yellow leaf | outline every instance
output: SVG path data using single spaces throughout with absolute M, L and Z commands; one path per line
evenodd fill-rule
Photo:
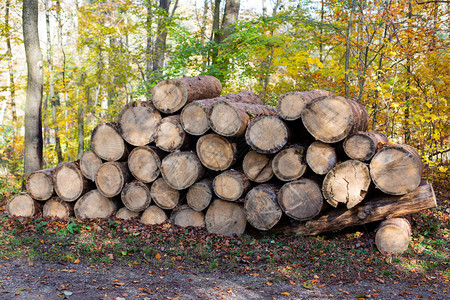
M 157 259 L 161 259 L 161 256 L 158 252 L 155 257 Z
M 320 277 L 317 275 L 312 276 L 316 279 L 318 279 Z
M 314 59 L 312 57 L 308 57 L 307 60 L 308 64 L 314 64 Z
M 265 283 L 270 286 L 274 284 L 269 281 Z
M 283 295 L 290 296 L 290 293 L 286 292 L 282 292 L 279 294 Z

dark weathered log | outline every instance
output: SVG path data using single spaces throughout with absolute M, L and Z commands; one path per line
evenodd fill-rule
M 378 151 L 372 159 L 370 165 L 370 174 L 376 186 L 382 191 L 388 194 L 397 195 L 402 195 L 414 190 L 420 183 L 424 167 L 420 156 L 417 150 L 411 146 L 399 144 L 399 145 L 388 146 Z
M 131 173 L 134 177 L 144 183 L 148 183 L 152 182 L 157 179 L 160 174 L 161 159 L 165 156 L 165 153 L 153 146 L 141 146 L 133 149 L 130 154 L 128 158 L 128 166 Z
M 170 218 L 171 222 L 175 225 L 183 227 L 199 227 L 204 225 L 205 224 L 204 215 L 202 212 L 193 210 L 187 205 L 183 205 L 178 207 L 173 210 Z
M 150 205 L 151 201 L 151 196 L 149 186 L 139 181 L 136 180 L 126 184 L 122 190 L 121 195 L 121 199 L 126 208 L 133 212 L 139 212 L 143 211 Z
M 164 223 L 167 219 L 167 217 L 165 213 L 162 209 L 157 206 L 153 205 L 151 205 L 143 212 L 141 217 L 140 222 L 146 225 L 158 225 Z
M 64 201 L 57 197 L 54 197 L 47 201 L 46 201 L 43 207 L 43 217 L 56 217 L 62 219 L 67 219 L 73 216 L 74 214 L 74 207 L 73 203 L 71 203 Z
M 187 203 L 193 210 L 197 211 L 201 211 L 207 208 L 211 202 L 213 193 L 212 184 L 212 179 L 202 179 L 191 186 L 188 190 L 186 196 Z
M 96 155 L 93 150 L 86 150 L 83 154 L 80 159 L 80 169 L 83 175 L 88 179 L 92 181 L 95 181 L 95 176 L 99 168 L 103 162 L 101 158 Z
M 180 116 L 180 121 L 185 131 L 193 135 L 202 135 L 207 132 L 210 128 L 208 118 L 208 114 L 209 110 L 214 103 L 218 101 L 236 102 L 258 104 L 263 104 L 259 97 L 255 93 L 248 91 L 242 91 L 236 94 L 225 95 L 220 97 L 209 99 L 200 100 L 194 101 L 186 105 L 182 110 Z
M 388 253 L 395 254 L 400 254 L 408 249 L 409 244 L 411 239 L 411 226 L 409 222 L 404 218 L 392 218 L 382 222 L 379 226 L 375 238 L 375 242 L 377 247 L 380 252 L 384 254 Z
M 114 123 L 103 123 L 96 126 L 92 132 L 91 139 L 91 148 L 97 156 L 104 160 L 109 161 L 115 161 L 126 160 L 128 156 L 128 149 L 123 139 Z
M 224 200 L 231 201 L 235 201 L 239 199 L 250 189 L 251 185 L 249 180 L 243 172 L 231 169 L 230 169 L 216 176 L 213 181 L 213 189 L 216 195 L 220 198 Z
M 117 120 L 119 132 L 125 141 L 134 146 L 143 146 L 152 142 L 156 127 L 161 118 L 160 112 L 148 101 L 134 101 L 125 105 L 119 113 Z
M 375 154 L 380 146 L 385 143 L 389 143 L 387 137 L 383 134 L 379 132 L 375 131 L 369 132 L 359 132 L 352 134 L 345 139 L 343 146 L 345 152 L 350 158 L 359 160 L 364 161 L 369 161 Z
M 7 201 L 6 206 L 6 211 L 9 217 L 31 217 L 40 212 L 42 208 L 42 204 L 35 200 L 29 195 L 25 193 L 17 194 Z
M 95 189 L 90 191 L 84 195 L 75 203 L 74 210 L 75 215 L 77 219 L 106 219 L 110 217 L 115 213 L 117 209 L 117 205 L 115 201 L 102 195 L 99 191 Z
M 177 190 L 169 186 L 166 181 L 162 178 L 158 178 L 157 180 L 153 182 L 150 191 L 151 197 L 157 206 L 163 209 L 172 209 L 176 207 L 180 201 L 180 192 Z
M 305 172 L 307 168 L 306 159 L 305 160 L 306 153 L 306 149 L 300 145 L 296 144 L 285 148 L 276 154 L 272 162 L 272 167 L 273 171 L 277 178 L 283 181 L 290 181 L 295 180 L 301 177 Z
M 277 116 L 261 116 L 253 119 L 249 124 L 245 133 L 245 139 L 252 149 L 260 153 L 267 154 L 273 154 L 281 150 L 289 141 L 289 130 L 286 124 Z
M 99 192 L 104 196 L 110 198 L 120 194 L 125 184 L 131 181 L 132 177 L 127 166 L 127 163 L 121 162 L 107 162 L 102 164 L 98 170 L 95 179 L 95 183 Z
M 26 180 L 26 189 L 28 193 L 33 199 L 43 201 L 47 200 L 54 194 L 53 175 L 55 169 L 51 168 L 30 173 Z
M 270 229 L 278 223 L 282 216 L 282 211 L 278 203 L 277 196 L 278 190 L 276 186 L 268 184 L 261 184 L 251 189 L 247 194 L 245 198 L 244 211 L 247 220 L 254 228 L 265 231 Z
M 368 114 L 365 108 L 357 102 L 337 96 L 328 96 L 314 99 L 306 105 L 301 114 L 303 123 L 308 131 L 317 139 L 323 142 L 329 143 L 333 143 L 341 141 L 349 135 L 358 131 L 365 131 L 368 126 Z
M 334 147 L 328 144 L 318 141 L 311 144 L 308 148 L 306 154 L 306 161 L 308 165 L 314 173 L 321 175 L 325 175 L 334 167 L 337 162 L 337 155 L 336 151 Z
M 79 165 L 79 161 L 73 161 L 71 162 L 64 162 L 58 165 L 55 170 L 53 174 L 53 182 L 55 191 L 60 198 L 65 201 L 70 202 L 74 201 L 78 199 L 90 189 L 90 185 L 87 179 L 83 175 L 80 169 Z
M 275 108 L 263 105 L 242 103 L 237 102 L 217 101 L 211 107 L 208 114 L 209 123 L 213 131 L 223 136 L 234 137 L 243 136 L 251 119 L 260 116 L 266 116 L 277 115 L 277 112 Z
M 172 114 L 183 108 L 184 105 L 196 100 L 214 98 L 220 96 L 222 90 L 222 86 L 220 82 L 217 78 L 210 76 L 198 76 L 194 77 L 187 77 L 176 79 L 169 79 L 159 82 L 152 90 L 152 101 L 155 107 L 163 113 Z
M 365 197 L 368 191 L 371 182 L 369 170 L 366 164 L 357 160 L 348 160 L 334 167 L 325 177 L 322 185 L 322 189 L 324 197 L 330 205 L 337 207 L 338 203 L 345 203 L 348 209 L 349 209 L 360 203 Z
M 324 203 L 320 185 L 313 180 L 306 178 L 301 178 L 301 179 L 284 184 L 278 192 L 278 202 L 282 210 L 290 217 L 296 220 L 303 221 L 311 219 L 317 216 L 322 210 Z
M 328 96 L 330 95 L 330 92 L 322 90 L 314 90 L 306 92 L 290 92 L 285 94 L 281 96 L 277 104 L 277 109 L 281 118 L 291 121 L 299 119 L 304 108 L 309 102 L 316 98 Z
M 167 152 L 172 152 L 181 149 L 186 149 L 189 145 L 189 137 L 181 126 L 180 119 L 180 115 L 173 115 L 161 119 L 156 128 L 154 136 L 154 140 L 155 144 L 158 148 Z
M 263 183 L 269 181 L 273 177 L 274 173 L 272 169 L 272 156 L 264 154 L 259 153 L 254 150 L 250 150 L 245 156 L 242 163 L 243 173 L 251 180 L 258 183 Z
M 217 171 L 221 171 L 225 170 L 229 168 L 236 162 L 237 156 L 237 145 L 231 142 L 226 138 L 216 134 L 208 134 L 199 138 L 196 145 L 196 150 L 198 157 L 203 165 L 209 169 Z
M 228 236 L 232 236 L 235 235 L 239 236 L 244 233 L 247 221 L 245 217 L 243 206 L 240 204 L 222 200 L 216 198 L 209 207 L 206 213 L 205 218 L 205 222 L 208 232 L 216 234 L 220 234 Z
M 116 213 L 115 217 L 118 219 L 127 220 L 139 217 L 140 213 L 131 211 L 125 207 L 121 207 Z
M 178 152 L 172 153 L 167 156 L 162 160 L 161 169 L 161 173 L 168 185 L 175 189 L 180 190 L 185 189 L 189 187 L 204 176 L 205 170 L 199 159 L 195 153 L 185 151 L 187 152 Z

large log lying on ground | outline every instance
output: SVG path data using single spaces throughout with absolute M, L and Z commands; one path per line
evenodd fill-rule
M 208 232 L 218 234 L 229 236 L 235 235 L 239 236 L 243 234 L 245 230 L 247 221 L 245 217 L 244 210 L 241 204 L 231 202 L 218 199 L 215 199 L 210 206 L 207 211 L 205 217 L 205 222 Z
M 163 209 L 171 209 L 175 208 L 178 204 L 180 200 L 180 192 L 173 188 L 168 185 L 164 178 L 159 178 L 152 183 L 150 190 L 150 194 L 155 204 L 159 207 Z
M 406 219 L 402 218 L 394 218 L 383 221 L 379 226 L 375 238 L 375 242 L 378 249 L 381 253 L 386 253 L 399 254 L 407 250 L 411 237 L 411 228 L 410 224 Z
M 224 200 L 231 201 L 235 201 L 242 197 L 251 187 L 249 179 L 241 172 L 236 170 L 230 169 L 216 176 L 213 181 L 213 189 L 216 195 L 220 198 Z
M 245 137 L 247 144 L 251 146 L 252 149 L 260 153 L 267 154 L 273 154 L 277 152 L 285 146 L 289 140 L 289 130 L 286 124 L 277 116 L 260 116 L 253 119 L 248 126 L 245 133 Z
M 120 194 L 122 190 L 126 183 L 131 181 L 132 178 L 126 163 L 120 162 L 106 162 L 100 166 L 97 172 L 96 177 L 95 183 L 99 192 L 106 197 L 111 198 Z
M 186 195 L 187 204 L 195 211 L 202 211 L 208 207 L 212 199 L 213 193 L 212 184 L 212 180 L 208 179 L 203 179 L 190 186 Z
M 74 207 L 73 203 L 71 203 L 64 201 L 57 197 L 53 197 L 53 198 L 49 200 L 44 204 L 43 209 L 43 217 L 55 217 L 63 219 L 67 219 L 74 215 Z
M 283 181 L 289 181 L 296 180 L 302 176 L 305 172 L 307 168 L 306 159 L 305 161 L 306 152 L 305 148 L 301 145 L 295 144 L 284 149 L 277 153 L 273 159 L 272 163 L 272 167 L 273 171 L 277 178 Z
M 388 141 L 387 137 L 383 134 L 379 132 L 375 131 L 369 132 L 359 132 L 352 134 L 346 138 L 343 144 L 344 151 L 350 158 L 359 160 L 364 161 L 368 161 L 374 156 L 377 151 L 379 146 L 384 143 L 387 143 Z
M 237 148 L 236 144 L 229 141 L 228 139 L 217 134 L 208 134 L 199 138 L 196 145 L 196 150 L 198 157 L 204 166 L 212 170 L 217 171 L 221 171 L 225 170 L 229 168 L 236 162 L 237 156 Z
M 153 146 L 141 146 L 133 149 L 130 154 L 128 158 L 128 166 L 131 173 L 134 177 L 144 183 L 148 183 L 152 182 L 157 179 L 160 174 L 161 159 L 166 155 L 160 150 Z
M 181 205 L 173 210 L 170 219 L 173 224 L 178 226 L 185 227 L 199 227 L 204 225 L 205 224 L 204 220 L 204 216 L 203 212 L 193 210 L 187 205 Z
M 30 197 L 30 195 L 23 193 L 25 194 L 17 194 L 7 201 L 6 206 L 6 211 L 9 217 L 31 217 L 40 212 L 42 208 L 42 204 Z
M 65 201 L 70 202 L 75 201 L 85 193 L 89 190 L 89 184 L 88 180 L 84 177 L 80 169 L 78 162 L 63 162 L 57 166 L 53 174 L 53 182 L 55 191 L 60 198 Z
M 327 91 L 321 90 L 313 90 L 306 92 L 290 92 L 285 94 L 281 96 L 277 104 L 277 109 L 281 118 L 285 120 L 291 121 L 299 119 L 304 108 L 311 101 L 316 98 L 328 96 L 331 94 Z
M 137 180 L 126 184 L 122 190 L 121 195 L 121 199 L 126 208 L 133 212 L 139 212 L 143 211 L 150 205 L 151 201 L 151 196 L 149 186 Z
M 254 227 L 260 230 L 266 231 L 270 229 L 278 223 L 282 216 L 282 211 L 278 203 L 277 195 L 278 190 L 276 186 L 268 184 L 262 184 L 255 187 L 248 192 L 245 198 L 244 211 L 247 221 Z
M 146 225 L 158 225 L 164 223 L 167 219 L 167 217 L 165 213 L 162 209 L 157 206 L 153 205 L 151 205 L 143 212 L 141 217 L 140 222 Z
M 99 168 L 103 162 L 101 158 L 96 155 L 92 150 L 86 150 L 83 154 L 80 159 L 80 169 L 83 175 L 88 179 L 92 181 L 95 181 L 95 176 Z
M 311 144 L 308 148 L 306 154 L 306 162 L 313 172 L 319 175 L 325 175 L 334 167 L 337 162 L 337 155 L 336 151 L 334 147 L 328 144 L 318 141 Z
M 175 152 L 170 154 L 163 159 L 161 165 L 161 173 L 168 185 L 175 189 L 180 190 L 185 189 L 189 187 L 204 176 L 205 170 L 199 159 L 195 154 L 191 152 L 186 151 L 184 152 Z
M 55 168 L 40 170 L 29 174 L 26 180 L 26 189 L 29 195 L 34 199 L 43 201 L 47 200 L 54 194 L 53 175 Z
M 117 209 L 117 205 L 115 201 L 102 195 L 99 191 L 95 189 L 90 191 L 84 195 L 76 202 L 74 207 L 74 211 L 76 218 L 81 220 L 86 219 L 105 219 L 110 217 L 114 214 Z
M 156 146 L 160 149 L 167 152 L 172 152 L 181 149 L 186 149 L 189 144 L 189 138 L 181 125 L 179 115 L 173 115 L 161 119 L 156 128 L 154 136 L 154 141 Z
M 272 167 L 272 157 L 273 156 L 259 153 L 254 150 L 250 150 L 244 157 L 242 164 L 242 168 L 245 175 L 252 181 L 259 183 L 263 183 L 269 181 L 273 177 L 274 173 Z
M 117 126 L 113 123 L 103 123 L 95 127 L 91 135 L 91 148 L 95 153 L 98 156 L 102 159 L 108 161 L 116 161 L 125 160 L 128 156 L 128 149 L 123 139 L 118 130 Z

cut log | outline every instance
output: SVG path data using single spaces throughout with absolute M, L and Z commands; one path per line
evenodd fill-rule
M 306 162 L 313 172 L 319 175 L 325 175 L 336 165 L 337 161 L 337 154 L 335 148 L 328 144 L 318 141 L 311 144 L 308 148 L 306 154 Z
M 151 196 L 149 186 L 139 181 L 132 181 L 134 182 L 127 183 L 124 187 L 121 193 L 121 199 L 126 208 L 133 212 L 139 212 L 143 211 L 150 205 L 151 201 Z
M 65 201 L 70 202 L 74 201 L 78 199 L 90 189 L 89 181 L 83 176 L 79 166 L 79 161 L 74 161 L 72 162 L 64 162 L 59 164 L 56 168 L 53 174 L 53 182 L 55 191 L 60 198 Z
M 305 172 L 307 168 L 306 159 L 305 161 L 306 152 L 305 148 L 301 145 L 295 144 L 284 149 L 277 153 L 273 159 L 272 163 L 272 167 L 273 171 L 277 178 L 283 181 L 289 181 L 296 180 L 302 176 Z
M 207 208 L 211 201 L 213 193 L 212 186 L 212 180 L 208 179 L 202 179 L 191 186 L 188 190 L 186 196 L 187 203 L 193 210 L 197 211 L 201 211 Z
M 269 155 L 259 153 L 254 150 L 250 150 L 245 156 L 242 163 L 243 172 L 250 180 L 259 183 L 263 183 L 269 181 L 273 177 L 274 173 L 272 169 L 272 157 Z
M 296 220 L 303 221 L 309 220 L 317 216 L 322 210 L 324 203 L 320 185 L 313 180 L 306 178 L 301 178 L 301 179 L 284 184 L 278 192 L 278 202 L 281 208 L 285 213 L 288 216 Z
M 80 169 L 83 175 L 88 179 L 92 181 L 95 181 L 95 176 L 99 168 L 103 162 L 101 158 L 96 155 L 92 150 L 86 150 L 83 154 L 80 159 Z
M 176 150 L 182 149 L 186 149 L 189 144 L 189 138 L 184 130 L 181 125 L 179 115 L 174 115 L 163 118 L 158 124 L 155 131 L 154 138 L 155 145 L 160 149 L 167 152 L 172 152 Z
M 375 238 L 375 242 L 378 249 L 381 253 L 386 254 L 388 253 L 393 254 L 400 254 L 407 250 L 411 239 L 411 227 L 409 222 L 404 218 L 393 218 L 383 221 L 379 226 Z
M 174 189 L 168 185 L 166 181 L 162 178 L 158 178 L 157 180 L 153 182 L 150 191 L 151 197 L 157 206 L 163 209 L 171 209 L 175 208 L 178 204 L 180 200 L 180 193 L 178 190 Z
M 128 156 L 128 149 L 123 139 L 118 130 L 116 125 L 112 123 L 103 123 L 96 126 L 92 132 L 91 139 L 91 148 L 97 156 L 106 161 L 115 161 L 126 160 Z
M 149 101 L 134 101 L 125 105 L 119 113 L 117 120 L 119 132 L 125 141 L 134 146 L 143 146 L 153 142 L 153 135 L 156 129 L 156 126 L 161 119 L 161 114 Z
M 131 181 L 132 179 L 126 163 L 118 162 L 107 162 L 102 164 L 98 170 L 95 179 L 95 183 L 99 192 L 104 196 L 110 198 L 120 194 L 125 184 Z
M 251 189 L 247 194 L 245 198 L 244 211 L 247 220 L 254 228 L 265 231 L 270 229 L 278 223 L 282 216 L 282 211 L 277 200 L 277 194 L 278 190 L 276 186 L 268 184 L 261 184 Z
M 62 219 L 67 219 L 73 216 L 74 214 L 74 205 L 65 201 L 64 201 L 57 197 L 53 197 L 44 204 L 43 209 L 43 217 L 56 217 Z
M 168 185 L 175 189 L 180 190 L 185 189 L 189 187 L 204 176 L 205 170 L 203 166 L 198 158 L 194 153 L 190 152 L 174 152 L 165 157 L 162 161 L 161 168 L 161 173 Z
M 290 92 L 285 94 L 281 96 L 277 104 L 277 109 L 281 118 L 291 121 L 299 119 L 304 108 L 311 101 L 316 98 L 329 96 L 330 92 L 322 90 L 313 90 L 306 92 Z
M 278 116 L 261 116 L 253 119 L 249 124 L 245 134 L 245 139 L 252 149 L 260 153 L 267 154 L 273 154 L 281 150 L 287 143 L 289 139 L 289 131 L 287 126 Z
M 220 96 L 222 90 L 222 86 L 220 82 L 217 78 L 210 76 L 197 76 L 195 77 L 187 77 L 176 79 L 169 79 L 159 82 L 152 90 L 152 101 L 155 107 L 160 111 L 167 114 L 172 114 L 180 110 L 186 104 L 196 100 L 214 98 Z
M 167 220 L 167 217 L 165 213 L 162 209 L 157 206 L 153 205 L 151 205 L 143 212 L 141 217 L 140 222 L 146 225 L 159 225 L 163 223 Z
M 6 206 L 6 211 L 9 217 L 32 217 L 36 214 L 41 211 L 42 204 L 35 200 L 29 195 L 25 193 L 21 194 L 17 194 L 7 201 Z
M 209 111 L 208 116 L 209 122 L 211 129 L 222 136 L 235 137 L 244 136 L 247 126 L 251 119 L 260 116 L 264 116 L 277 115 L 277 112 L 275 108 L 263 105 L 242 103 L 237 102 L 217 101 L 212 106 Z
M 43 201 L 47 200 L 54 194 L 53 175 L 55 169 L 51 168 L 30 173 L 26 180 L 26 189 L 28 193 L 33 199 Z
M 74 207 L 74 211 L 76 218 L 81 220 L 86 219 L 106 219 L 110 217 L 115 213 L 117 209 L 117 205 L 113 200 L 102 195 L 99 191 L 95 189 L 90 191 L 84 195 L 76 202 Z
M 431 184 L 424 182 L 417 188 L 413 191 L 402 196 L 393 196 L 380 193 L 369 198 L 361 205 L 348 210 L 344 208 L 331 210 L 312 220 L 298 226 L 293 227 L 289 226 L 280 227 L 269 232 L 275 234 L 299 234 L 314 235 L 341 230 L 348 227 L 361 225 L 390 218 L 400 217 L 419 212 L 426 209 L 435 208 L 437 205 L 434 191 Z
M 303 123 L 307 130 L 317 139 L 323 142 L 330 143 L 338 142 L 344 139 L 349 135 L 358 131 L 366 131 L 368 124 L 368 114 L 365 108 L 357 102 L 337 96 L 331 96 L 314 99 L 306 105 L 301 114 Z
M 148 183 L 152 182 L 157 179 L 160 174 L 161 159 L 166 155 L 160 150 L 153 146 L 141 146 L 133 149 L 130 154 L 128 158 L 128 166 L 131 173 L 134 177 L 144 183 Z
M 241 198 L 251 187 L 249 179 L 245 175 L 244 173 L 236 170 L 230 169 L 216 176 L 213 181 L 213 189 L 216 195 L 220 198 L 224 200 L 231 201 L 235 201 Z
M 122 207 L 117 211 L 115 216 L 117 219 L 128 220 L 133 219 L 139 217 L 140 213 L 131 211 L 125 207 Z
M 369 171 L 367 165 L 357 160 L 348 160 L 334 167 L 325 177 L 322 186 L 323 195 L 327 202 L 334 207 L 337 207 L 338 203 L 345 203 L 348 209 L 349 209 L 360 203 L 365 197 L 368 191 L 371 181 Z
M 236 162 L 237 156 L 237 148 L 236 144 L 231 142 L 226 138 L 216 134 L 208 134 L 199 138 L 196 144 L 196 151 L 199 158 L 201 162 L 206 168 L 217 171 L 221 171 L 225 170 L 229 168 Z
M 241 204 L 226 201 L 218 199 L 215 199 L 210 206 L 207 211 L 205 217 L 205 221 L 206 227 L 209 233 L 226 235 L 227 236 L 231 236 L 235 235 L 239 236 L 244 233 L 247 222 L 245 217 L 244 210 Z
M 208 114 L 209 110 L 214 103 L 218 101 L 236 102 L 256 104 L 263 104 L 259 97 L 255 93 L 248 91 L 242 91 L 236 94 L 226 95 L 220 97 L 209 99 L 200 100 L 194 101 L 186 105 L 182 110 L 180 116 L 180 121 L 185 131 L 190 134 L 195 135 L 202 135 L 207 132 L 210 128 L 208 118 Z
M 388 143 L 387 137 L 383 134 L 379 132 L 375 131 L 369 132 L 359 132 L 352 134 L 344 140 L 343 147 L 345 152 L 350 158 L 359 160 L 364 161 L 368 161 L 374 156 L 378 149 L 382 144 Z
M 182 227 L 199 227 L 205 225 L 204 215 L 202 212 L 193 210 L 187 205 L 182 205 L 173 210 L 170 219 L 172 224 Z
M 411 146 L 399 144 L 399 145 L 388 146 L 378 151 L 372 159 L 370 165 L 370 174 L 376 186 L 382 191 L 388 194 L 395 195 L 401 195 L 413 191 L 420 184 L 424 166 L 420 156 L 417 150 Z

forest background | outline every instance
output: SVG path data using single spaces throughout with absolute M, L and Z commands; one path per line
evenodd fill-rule
M 308 0 L 300 1 L 278 0 L 116 0 L 39 0 L 39 28 L 40 46 L 43 57 L 43 74 L 44 84 L 42 113 L 44 144 L 44 168 L 54 166 L 59 162 L 77 159 L 89 145 L 90 133 L 100 120 L 113 121 L 123 105 L 133 100 L 151 100 L 150 90 L 158 81 L 167 78 L 204 74 L 216 76 L 224 86 L 224 94 L 247 90 L 255 91 L 268 105 L 275 105 L 280 95 L 287 92 L 323 89 L 358 101 L 368 109 L 371 121 L 368 129 L 382 131 L 393 142 L 411 144 L 419 150 L 427 167 L 424 177 L 447 187 L 450 149 L 448 124 L 450 87 L 449 18 L 450 2 L 419 0 Z M 0 170 L 1 192 L 19 188 L 23 177 L 24 119 L 27 73 L 22 27 L 22 0 L 2 0 L 0 4 Z

